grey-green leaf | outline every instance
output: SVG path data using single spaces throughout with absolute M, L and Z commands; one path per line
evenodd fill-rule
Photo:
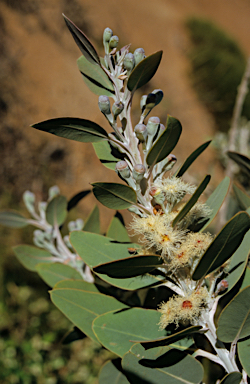
M 114 298 L 100 293 L 94 284 L 83 281 L 65 280 L 58 283 L 50 293 L 52 301 L 68 319 L 84 333 L 96 342 L 97 340 L 92 330 L 92 321 L 99 315 L 112 310 L 118 310 L 126 307 L 126 306 Z
M 233 254 L 237 249 L 241 243 L 246 233 L 250 227 L 250 219 L 249 215 L 245 212 L 239 212 L 229 221 L 226 224 L 219 233 L 207 249 L 204 254 L 202 258 L 199 262 L 194 272 L 192 277 L 194 280 L 198 280 L 215 270 L 227 261 Z
M 107 207 L 115 210 L 120 209 L 125 209 L 129 207 L 133 204 L 136 204 L 137 200 L 136 192 L 132 188 L 122 184 L 114 183 L 105 183 L 97 182 L 92 184 L 93 186 L 93 192 L 98 201 Z
M 241 209 L 245 210 L 246 209 L 249 207 L 250 207 L 250 196 L 247 195 L 245 191 L 238 187 L 234 184 L 233 185 L 233 189 L 238 202 Z
M 250 174 L 250 161 L 249 157 L 246 156 L 242 154 L 236 152 L 230 151 L 228 151 L 227 154 L 230 158 L 236 162 L 244 172 L 248 175 Z
M 124 223 L 122 216 L 119 212 L 116 212 L 115 216 L 112 219 L 107 231 L 107 237 L 111 238 L 119 242 L 130 242 L 130 238 L 129 237 L 126 229 Z
M 146 163 L 150 166 L 159 162 L 166 158 L 172 151 L 175 147 L 178 141 L 182 131 L 182 127 L 180 122 L 175 118 L 169 115 L 168 115 L 166 128 L 158 139 L 153 145 L 151 149 L 150 149 L 146 158 Z
M 140 344 L 135 344 L 128 353 L 125 354 L 122 360 L 122 366 L 131 384 L 157 384 L 161 383 L 174 384 L 197 384 L 201 383 L 203 376 L 203 368 L 200 362 L 191 356 L 179 350 L 169 347 L 163 347 L 155 348 L 145 351 Z
M 227 374 L 220 382 L 220 384 L 240 384 L 242 379 L 242 374 L 239 372 L 235 372 L 237 371 Z
M 85 231 L 99 234 L 100 232 L 100 220 L 99 209 L 97 205 L 96 205 L 91 212 L 86 221 L 83 230 Z
M 220 315 L 218 321 L 217 335 L 220 340 L 224 342 L 233 342 L 236 338 L 240 340 L 250 335 L 250 285 L 239 292 L 229 303 L 223 310 Z
M 15 254 L 20 263 L 27 269 L 31 271 L 36 271 L 36 266 L 40 263 L 51 263 L 55 260 L 54 259 L 49 252 L 43 249 L 37 248 L 33 246 L 27 245 L 18 245 L 13 248 Z
M 68 18 L 64 15 L 63 16 L 67 26 L 69 29 L 77 45 L 83 54 L 89 62 L 94 63 L 100 65 L 100 60 L 98 55 L 95 49 L 92 44 L 84 33 Z
M 99 384 L 125 384 L 129 384 L 129 382 L 124 374 L 123 374 L 121 366 L 120 359 L 114 359 L 116 360 L 106 362 L 102 367 L 99 376 Z
M 50 225 L 55 226 L 53 225 L 61 226 L 64 222 L 66 219 L 68 213 L 67 208 L 68 205 L 66 197 L 64 196 L 59 195 L 59 196 L 54 197 L 49 203 L 46 210 L 46 220 Z
M 69 280 L 71 279 L 76 280 L 80 280 L 83 278 L 82 277 L 79 272 L 78 272 L 73 268 L 67 265 L 60 263 L 53 263 L 47 264 L 41 263 L 36 266 L 36 270 L 41 278 L 51 287 L 54 287 L 59 281 L 64 280 Z
M 111 148 L 108 141 L 104 140 L 102 141 L 101 141 L 93 143 L 93 146 L 97 156 L 103 165 L 109 169 L 114 170 L 115 170 L 116 164 L 119 160 L 120 162 L 120 158 L 115 157 L 111 152 Z
M 108 139 L 107 132 L 101 127 L 97 124 L 89 120 L 82 119 L 78 118 L 62 117 L 64 118 L 56 118 L 37 123 L 32 126 L 33 128 L 56 135 L 57 136 L 76 141 L 83 142 L 96 142 Z
M 208 146 L 211 142 L 211 139 L 200 146 L 193 152 L 191 153 L 184 163 L 177 172 L 175 176 L 178 177 L 182 177 L 183 175 L 191 165 L 196 159 L 196 158 L 202 154 L 202 153 Z
M 247 339 L 240 341 L 237 344 L 238 350 L 238 354 L 240 362 L 243 368 L 249 377 L 250 377 L 250 358 L 249 360 L 250 352 L 250 338 L 247 338 Z
M 176 217 L 173 221 L 172 225 L 173 227 L 181 220 L 185 217 L 185 216 L 191 209 L 196 203 L 200 196 L 203 192 L 207 186 L 211 178 L 211 176 L 210 175 L 206 175 L 202 182 L 200 184 L 197 188 L 193 195 L 190 198 Z
M 108 76 L 104 71 L 101 66 L 94 64 L 90 62 L 83 56 L 82 56 L 77 60 L 77 64 L 80 71 L 86 84 L 92 92 L 98 95 L 114 96 L 114 88 L 112 83 Z
M 28 225 L 28 219 L 19 213 L 15 211 L 4 211 L 0 212 L 0 224 L 8 227 L 15 228 L 22 228 Z
M 132 71 L 128 79 L 127 88 L 132 92 L 146 84 L 153 77 L 157 70 L 161 60 L 163 51 L 159 51 L 142 60 Z

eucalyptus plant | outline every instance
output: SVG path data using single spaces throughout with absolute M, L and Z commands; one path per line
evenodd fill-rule
M 104 166 L 116 172 L 123 183 L 96 182 L 92 184 L 95 198 L 106 207 L 116 210 L 128 209 L 134 215 L 128 228 L 129 234 L 138 236 L 138 243 L 131 243 L 121 215 L 117 211 L 104 237 L 100 232 L 96 206 L 85 224 L 80 220 L 69 223 L 70 237 L 62 237 L 61 228 L 66 219 L 67 211 L 89 192 L 83 191 L 68 202 L 54 187 L 49 193 L 49 202 L 38 204 L 39 212 L 35 210 L 34 195 L 27 191 L 23 198 L 33 219 L 27 219 L 16 212 L 3 212 L 0 216 L 1 222 L 11 226 L 35 225 L 34 240 L 36 247 L 22 245 L 15 248 L 16 255 L 26 267 L 36 271 L 53 288 L 50 292 L 52 301 L 77 328 L 95 342 L 116 354 L 117 358 L 108 362 L 102 367 L 99 378 L 100 384 L 113 383 L 151 384 L 166 383 L 203 383 L 204 372 L 200 357 L 205 357 L 223 368 L 224 376 L 218 383 L 247 383 L 250 375 L 250 271 L 247 265 L 250 245 L 250 207 L 232 217 L 215 237 L 206 230 L 217 213 L 228 191 L 230 180 L 226 176 L 205 203 L 198 201 L 210 181 L 210 175 L 206 175 L 197 187 L 185 182 L 183 176 L 192 164 L 209 145 L 209 141 L 201 145 L 175 171 L 176 156 L 172 153 L 181 135 L 182 125 L 177 119 L 169 115 L 164 125 L 157 116 L 147 117 L 163 98 L 163 90 L 157 89 L 141 97 L 139 119 L 133 124 L 131 117 L 132 102 L 135 91 L 149 82 L 157 70 L 162 56 L 162 50 L 146 57 L 143 47 L 130 52 L 130 44 L 118 49 L 119 39 L 108 27 L 103 32 L 104 57 L 99 57 L 96 50 L 84 33 L 65 16 L 66 24 L 82 54 L 77 63 L 85 83 L 92 92 L 99 96 L 98 107 L 105 117 L 111 133 L 92 121 L 79 118 L 57 118 L 33 124 L 33 128 L 72 140 L 92 143 L 98 157 Z M 197 346 L 197 336 L 210 343 Z

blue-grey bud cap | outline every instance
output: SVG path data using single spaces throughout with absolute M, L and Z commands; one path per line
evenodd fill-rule
M 110 40 L 113 34 L 113 31 L 109 28 L 105 28 L 103 35 L 103 42 L 104 42 L 108 43 Z
M 130 172 L 127 162 L 122 160 L 122 161 L 117 162 L 116 167 L 116 172 L 120 174 L 124 179 L 125 177 L 125 179 L 130 177 Z
M 100 110 L 103 114 L 107 115 L 111 113 L 110 110 L 110 101 L 108 96 L 102 95 L 100 95 L 98 101 L 98 105 Z
M 143 48 L 137 48 L 134 52 L 135 65 L 136 65 L 145 58 L 145 52 Z
M 147 124 L 147 129 L 148 135 L 150 135 L 154 136 L 157 130 L 160 123 L 160 119 L 157 117 L 150 117 Z
M 134 129 L 134 131 L 136 135 L 137 138 L 142 142 L 144 142 L 146 140 L 147 134 L 147 130 L 145 125 L 143 124 L 137 124 Z
M 123 62 L 125 69 L 128 69 L 126 70 L 130 71 L 134 68 L 135 62 L 134 55 L 131 53 L 127 53 L 124 58 Z
M 119 40 L 118 36 L 114 35 L 116 36 L 112 36 L 110 39 L 109 43 L 109 47 L 112 49 L 117 47 L 119 42 Z
M 141 181 L 144 176 L 146 170 L 144 165 L 142 164 L 136 164 L 134 167 L 133 172 L 132 170 L 132 175 L 135 181 L 136 180 L 137 182 Z

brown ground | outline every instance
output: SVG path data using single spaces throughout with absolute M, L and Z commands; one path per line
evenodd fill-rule
M 3 141 L 2 156 L 7 158 L 4 165 L 3 180 L 6 173 L 12 175 L 11 183 L 19 183 L 18 188 L 21 192 L 27 188 L 32 189 L 39 193 L 43 192 L 43 183 L 40 179 L 45 177 L 47 169 L 51 178 L 46 182 L 50 185 L 57 183 L 68 197 L 81 190 L 89 188 L 89 183 L 96 181 L 119 181 L 114 173 L 108 171 L 94 158 L 91 144 L 83 144 L 58 138 L 34 130 L 28 126 L 35 122 L 55 117 L 68 116 L 80 117 L 92 120 L 107 128 L 106 123 L 97 106 L 97 96 L 91 94 L 82 81 L 75 62 L 80 53 L 62 19 L 61 13 L 64 12 L 83 29 L 87 29 L 98 51 L 102 54 L 101 39 L 103 29 L 108 26 L 118 35 L 122 43 L 132 43 L 134 48 L 143 46 L 147 55 L 163 48 L 164 53 L 161 65 L 152 83 L 152 88 L 162 88 L 166 97 L 154 112 L 164 119 L 167 113 L 177 117 L 183 124 L 183 134 L 175 152 L 180 162 L 200 144 L 213 136 L 213 119 L 200 103 L 190 84 L 188 75 L 189 63 L 186 56 L 189 44 L 183 22 L 189 16 L 202 16 L 211 19 L 237 39 L 248 55 L 250 51 L 250 0 L 244 0 L 122 0 L 76 0 L 68 2 L 67 0 L 24 0 L 19 3 L 27 6 L 24 10 L 16 9 L 12 5 L 18 4 L 20 0 L 0 0 L 0 31 L 3 45 L 0 69 L 1 94 L 8 107 L 1 120 L 1 136 L 8 137 Z M 214 153 L 210 148 L 192 167 L 193 173 L 199 182 L 205 173 L 212 172 L 216 185 L 222 173 L 214 163 Z M 88 196 L 87 205 L 82 203 L 83 216 L 86 217 L 94 203 L 94 198 Z M 62 163 L 50 160 L 55 149 L 59 149 L 64 159 Z M 103 228 L 112 213 L 105 209 L 102 213 Z M 16 168 L 19 174 L 14 176 Z

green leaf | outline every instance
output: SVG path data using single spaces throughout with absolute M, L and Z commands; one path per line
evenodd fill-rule
M 100 232 L 100 220 L 99 209 L 97 205 L 96 205 L 88 217 L 85 223 L 83 230 L 85 231 L 99 234 Z
M 159 51 L 142 60 L 132 71 L 128 79 L 127 88 L 132 92 L 146 84 L 148 82 L 149 82 L 156 72 L 160 63 L 162 56 L 163 51 Z
M 228 151 L 227 154 L 230 158 L 236 162 L 245 173 L 249 175 L 250 171 L 250 159 L 246 156 L 236 152 L 230 151 Z
M 250 268 L 248 267 L 247 266 L 245 273 L 243 281 L 241 286 L 241 290 L 250 285 Z
M 59 281 L 64 280 L 69 280 L 71 279 L 76 280 L 82 280 L 82 277 L 79 272 L 78 272 L 73 268 L 67 265 L 60 263 L 53 263 L 47 264 L 41 263 L 36 266 L 36 270 L 41 278 L 51 287 L 54 287 Z
M 197 188 L 193 195 L 190 198 L 179 213 L 178 214 L 174 220 L 173 219 L 172 226 L 174 227 L 178 222 L 182 220 L 185 216 L 191 209 L 196 203 L 199 198 L 207 186 L 211 178 L 211 176 L 210 175 L 206 175 L 202 182 L 200 184 Z
M 125 227 L 123 219 L 121 214 L 117 211 L 110 224 L 107 231 L 107 237 L 111 238 L 119 242 L 130 242 L 130 239 L 127 233 L 127 231 Z
M 43 249 L 37 248 L 33 246 L 27 245 L 20 245 L 13 247 L 14 252 L 17 258 L 22 265 L 27 269 L 31 271 L 36 271 L 36 268 L 37 264 L 42 263 L 51 263 L 55 260 L 54 259 L 49 252 Z
M 159 256 L 149 255 L 141 255 L 137 256 L 132 256 L 128 258 L 113 261 L 108 263 L 102 264 L 98 266 L 93 268 L 94 272 L 100 274 L 105 274 L 113 278 L 127 278 L 139 276 L 152 271 L 158 267 L 162 265 L 163 261 Z
M 150 340 L 159 336 L 166 336 L 166 330 L 159 330 L 158 324 L 160 320 L 160 314 L 158 311 L 140 308 L 130 308 L 123 311 L 115 312 L 114 311 L 103 314 L 96 318 L 93 323 L 93 331 L 102 345 L 109 350 L 121 357 L 131 348 L 132 344 L 131 340 Z
M 240 362 L 243 368 L 249 377 L 250 377 L 250 361 L 249 357 L 250 353 L 250 338 L 247 338 L 247 339 L 240 341 L 237 344 L 238 350 L 238 354 Z
M 0 224 L 8 227 L 15 228 L 22 228 L 28 225 L 29 224 L 28 219 L 19 213 L 15 211 L 3 211 L 1 212 L 0 213 Z
M 108 141 L 103 141 L 93 143 L 93 146 L 97 156 L 100 160 L 103 165 L 109 169 L 114 170 L 115 170 L 116 164 L 121 159 L 112 155 L 112 150 L 110 146 Z
M 105 130 L 97 124 L 89 120 L 78 118 L 72 118 L 65 117 L 61 118 L 56 118 L 37 123 L 32 126 L 33 128 L 56 135 L 57 136 L 76 141 L 81 142 L 97 142 L 103 140 L 107 140 L 108 136 Z
M 220 315 L 218 321 L 217 335 L 220 340 L 224 342 L 233 342 L 236 338 L 241 339 L 246 337 L 250 335 L 250 285 L 239 292 L 229 303 L 223 310 Z
M 245 236 L 242 242 L 236 251 L 233 255 L 230 264 L 230 268 L 227 276 L 226 279 L 228 283 L 228 288 L 226 292 L 226 293 L 230 291 L 238 281 L 241 277 L 245 270 L 248 259 L 249 252 L 250 248 L 250 231 L 248 231 Z M 242 287 L 240 288 L 243 288 L 243 284 Z M 250 285 L 250 280 L 249 283 Z
M 66 334 L 63 338 L 62 343 L 64 345 L 70 344 L 71 343 L 75 341 L 84 339 L 86 336 L 80 329 L 74 326 L 74 329 Z
M 180 122 L 172 116 L 168 115 L 167 122 L 167 126 L 161 135 L 151 148 L 146 158 L 146 163 L 150 166 L 159 162 L 166 158 L 172 151 L 175 147 L 178 141 L 182 131 L 182 127 Z
M 121 366 L 120 359 L 114 359 L 116 360 L 109 361 L 104 364 L 101 369 L 99 376 L 99 384 L 125 384 L 129 384 L 129 382 L 124 374 L 123 374 Z
M 92 191 L 90 190 L 84 190 L 86 191 L 82 191 L 73 196 L 69 201 L 67 207 L 67 211 L 69 211 L 75 207 L 81 199 L 82 199 L 86 196 Z
M 128 353 L 125 354 L 122 360 L 122 366 L 131 384 L 157 384 L 161 383 L 174 384 L 200 384 L 203 377 L 203 368 L 200 362 L 191 356 L 179 350 L 168 347 L 162 347 L 156 348 L 146 351 L 143 348 L 140 344 L 135 344 Z
M 202 258 L 199 262 L 193 274 L 192 279 L 198 280 L 220 267 L 223 264 L 230 258 L 237 249 L 241 243 L 246 233 L 250 227 L 250 219 L 249 215 L 245 212 L 239 212 L 229 221 L 226 224 L 212 242 L 205 252 Z
M 209 217 L 209 219 L 204 225 L 202 229 L 203 232 L 213 220 L 218 212 L 228 192 L 230 184 L 230 178 L 226 176 L 222 181 L 217 187 L 207 200 L 206 204 L 211 210 L 212 211 Z
M 104 71 L 101 66 L 94 64 L 90 62 L 83 56 L 82 56 L 77 60 L 77 64 L 80 71 L 86 84 L 91 91 L 96 94 L 99 95 L 113 96 L 115 92 L 114 93 L 114 88 L 112 83 L 109 77 Z
M 158 338 L 154 340 L 146 341 L 133 341 L 140 343 L 146 350 L 148 349 L 169 345 L 175 343 L 175 342 L 200 331 L 203 328 L 200 326 L 192 326 L 190 327 L 165 337 Z
M 137 244 L 130 243 L 124 244 L 113 241 L 113 240 L 103 236 L 91 233 L 78 231 L 75 231 L 70 234 L 70 241 L 78 254 L 91 269 L 97 265 L 120 259 L 126 258 L 130 255 L 129 250 L 130 247 L 141 249 Z M 103 280 L 122 289 L 133 290 L 145 287 L 161 281 L 163 279 L 156 276 L 152 276 L 146 275 L 142 277 L 138 277 L 126 279 L 114 279 L 104 275 L 97 275 Z
M 67 210 L 67 201 L 66 197 L 60 195 L 55 197 L 54 197 L 49 203 L 46 210 L 46 220 L 49 224 L 53 226 L 56 225 L 61 226 L 64 222 L 66 220 L 68 211 Z
M 184 163 L 177 172 L 175 176 L 178 177 L 182 177 L 183 175 L 192 164 L 201 154 L 208 146 L 211 142 L 211 139 L 200 146 L 193 152 L 191 153 Z
M 97 316 L 112 310 L 118 310 L 126 307 L 126 306 L 114 298 L 100 293 L 97 289 L 94 284 L 81 281 L 65 280 L 58 283 L 50 293 L 52 301 L 63 314 L 76 326 L 84 333 L 93 340 L 98 341 L 92 330 L 92 322 Z
M 136 192 L 130 187 L 122 184 L 114 183 L 105 183 L 97 182 L 92 184 L 93 186 L 93 192 L 98 201 L 108 208 L 115 209 L 125 209 L 129 207 L 133 204 L 137 204 L 137 199 Z
M 83 54 L 89 62 L 100 65 L 100 60 L 98 55 L 95 49 L 92 44 L 84 33 L 68 18 L 64 15 L 63 15 L 65 22 L 73 37 L 77 45 Z
M 233 189 L 238 202 L 241 209 L 245 210 L 246 209 L 249 207 L 250 207 L 250 196 L 247 195 L 242 189 L 238 187 L 234 184 L 233 185 Z
M 220 381 L 220 384 L 240 384 L 242 379 L 242 374 L 239 372 L 232 372 L 228 374 Z

